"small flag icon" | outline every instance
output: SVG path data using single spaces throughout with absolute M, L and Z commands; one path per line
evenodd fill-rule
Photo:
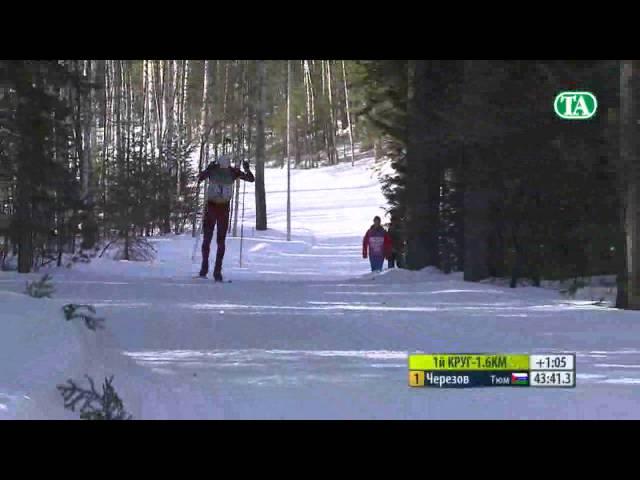
M 528 383 L 528 373 L 512 373 L 511 382 L 512 385 L 527 385 Z

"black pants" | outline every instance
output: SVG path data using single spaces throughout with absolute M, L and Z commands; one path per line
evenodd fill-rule
M 396 256 L 395 252 L 394 254 L 393 252 L 390 257 L 388 259 L 388 268 L 395 268 Z

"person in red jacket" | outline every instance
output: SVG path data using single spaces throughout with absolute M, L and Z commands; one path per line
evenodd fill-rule
M 390 236 L 381 225 L 381 219 L 377 215 L 373 220 L 373 224 L 366 233 L 363 240 L 363 259 L 369 257 L 372 272 L 378 272 L 382 271 L 385 258 L 389 258 L 391 254 L 392 241 Z

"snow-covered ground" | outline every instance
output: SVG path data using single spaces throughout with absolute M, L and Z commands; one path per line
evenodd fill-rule
M 222 285 L 193 278 L 199 268 L 199 254 L 192 263 L 194 240 L 188 235 L 153 239 L 159 257 L 153 262 L 119 262 L 103 259 L 69 269 L 52 270 L 56 289 L 52 299 L 33 299 L 23 294 L 25 279 L 39 279 L 39 274 L 0 273 L 0 418 L 78 418 L 64 409 L 55 385 L 88 373 L 98 380 L 115 374 L 114 385 L 135 418 L 266 418 L 327 419 L 370 418 L 523 419 L 640 418 L 640 313 L 597 306 L 588 301 L 563 298 L 556 290 L 527 287 L 512 289 L 496 284 L 463 282 L 460 274 L 445 275 L 431 269 L 415 272 L 392 270 L 374 276 L 361 256 L 361 239 L 374 214 L 383 216 L 385 202 L 370 158 L 355 164 L 292 172 L 293 241 L 286 242 L 286 170 L 270 169 L 266 172 L 269 231 L 254 232 L 253 185 L 247 184 L 242 268 L 239 264 L 240 238 L 228 238 L 224 274 L 234 282 Z M 497 388 L 460 389 L 412 389 L 407 386 L 407 354 L 411 352 L 577 352 L 577 387 L 573 389 Z M 80 321 L 65 322 L 60 307 L 69 302 L 91 303 L 106 320 L 106 331 L 90 332 Z

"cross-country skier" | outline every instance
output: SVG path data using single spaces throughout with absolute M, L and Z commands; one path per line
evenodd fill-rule
M 380 217 L 376 216 L 373 220 L 373 224 L 366 233 L 363 240 L 363 259 L 369 257 L 372 272 L 378 272 L 382 271 L 385 258 L 391 257 L 391 238 L 382 226 Z
M 209 268 L 209 261 L 210 245 L 212 240 L 214 228 L 217 224 L 217 251 L 213 276 L 216 282 L 222 282 L 222 263 L 225 251 L 225 244 L 228 225 L 233 182 L 238 178 L 249 182 L 255 182 L 255 176 L 251 173 L 248 160 L 243 162 L 244 173 L 239 168 L 231 167 L 231 156 L 223 154 L 216 161 L 209 164 L 206 169 L 199 174 L 198 183 L 208 178 L 209 182 L 207 193 L 207 204 L 203 223 L 202 264 L 199 276 L 206 279 Z M 224 143 L 230 144 L 231 140 L 227 138 Z

